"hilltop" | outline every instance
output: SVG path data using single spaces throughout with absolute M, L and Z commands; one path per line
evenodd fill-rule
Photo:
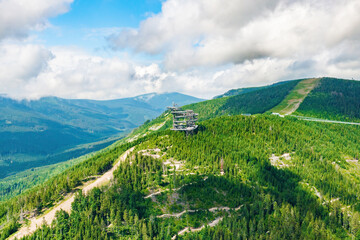
M 360 122 L 360 81 L 330 78 L 311 78 L 309 79 L 303 79 L 286 81 L 263 87 L 253 88 L 249 91 L 242 92 L 239 90 L 235 96 L 223 97 L 201 102 L 197 104 L 191 104 L 184 107 L 193 109 L 200 114 L 200 119 L 207 119 L 224 115 L 250 114 L 277 113 L 281 115 L 290 115 L 319 118 L 334 120 L 338 120 Z

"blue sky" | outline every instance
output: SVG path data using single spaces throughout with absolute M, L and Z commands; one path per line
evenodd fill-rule
M 71 5 L 70 11 L 64 14 L 48 19 L 52 26 L 44 31 L 37 33 L 39 40 L 48 46 L 61 45 L 71 45 L 79 46 L 91 51 L 97 51 L 107 46 L 106 37 L 114 30 L 124 28 L 137 28 L 141 21 L 153 14 L 161 12 L 161 0 L 75 0 Z
M 352 79 L 360 79 L 360 0 L 315 0 L 233 0 L 229 1 L 217 0 L 34 0 L 0 0 L 0 91 L 14 98 L 34 99 L 51 95 L 66 98 L 111 99 L 129 97 L 152 92 L 179 92 L 203 98 L 211 98 L 232 89 L 265 85 L 281 81 L 301 78 L 325 76 Z

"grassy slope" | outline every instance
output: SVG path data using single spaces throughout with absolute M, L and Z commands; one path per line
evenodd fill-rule
M 288 115 L 294 112 L 299 107 L 301 103 L 306 97 L 314 88 L 318 83 L 320 79 L 314 78 L 310 79 L 307 79 L 301 80 L 285 99 L 278 105 L 270 110 L 272 112 L 278 113 L 282 115 Z
M 360 122 L 360 82 L 356 81 L 330 78 L 322 78 L 317 86 L 305 99 L 298 109 L 294 114 L 298 115 L 328 119 L 334 120 L 351 121 Z

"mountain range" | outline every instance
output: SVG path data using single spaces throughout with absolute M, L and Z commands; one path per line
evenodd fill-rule
M 174 102 L 183 105 L 201 101 L 201 99 L 178 93 L 166 93 L 160 94 L 152 93 L 130 98 L 103 101 L 91 100 L 64 99 L 55 97 L 45 97 L 38 100 L 23 100 L 19 101 L 4 97 L 0 97 L 0 178 L 10 174 L 30 168 L 56 163 L 76 157 L 92 151 L 98 150 L 107 146 L 125 135 L 146 121 L 155 118 Z

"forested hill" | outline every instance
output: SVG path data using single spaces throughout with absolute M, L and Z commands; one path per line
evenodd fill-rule
M 258 90 L 264 89 L 270 87 L 271 87 L 282 84 L 288 82 L 286 81 L 281 81 L 283 82 L 278 82 L 270 85 L 257 87 L 252 87 L 244 88 L 232 89 L 226 92 L 225 93 L 214 97 L 214 99 L 225 97 L 233 96 L 247 93 L 252 92 Z
M 191 109 L 199 113 L 201 119 L 208 119 L 223 115 L 251 114 L 268 113 L 276 112 L 277 113 L 319 118 L 333 120 L 351 121 L 360 122 L 360 81 L 349 80 L 330 78 L 312 78 L 310 79 L 302 79 L 282 82 L 267 86 L 255 88 L 234 90 L 234 96 L 226 97 L 222 97 L 195 104 L 191 104 L 184 107 Z
M 135 146 L 133 151 L 114 173 L 115 179 L 108 185 L 93 189 L 88 195 L 76 194 L 71 213 L 60 211 L 52 225 L 45 225 L 27 238 L 63 239 L 169 239 L 177 235 L 177 239 L 348 239 L 360 237 L 360 185 L 359 144 L 360 128 L 356 126 L 340 125 L 302 121 L 294 118 L 280 118 L 276 116 L 257 115 L 253 116 L 225 116 L 201 122 L 197 133 L 186 137 L 184 133 L 167 130 L 154 132 L 129 143 L 122 143 L 70 169 L 24 195 L 1 205 L 2 237 L 18 229 L 19 216 L 26 217 L 32 214 L 46 214 L 48 208 L 72 191 L 75 187 L 80 188 L 92 177 L 107 171 L 125 150 Z M 187 233 L 181 230 L 192 227 L 195 232 Z M 201 229 L 203 224 L 209 224 L 214 227 Z
M 291 91 L 298 83 L 301 80 L 293 80 L 281 84 L 277 84 L 242 94 L 236 95 L 235 96 L 219 98 L 201 102 L 196 104 L 191 104 L 183 107 L 187 109 L 192 109 L 199 114 L 199 119 L 201 120 L 213 118 L 219 116 L 226 115 L 249 114 L 255 114 L 264 113 L 279 104 Z
M 187 136 L 183 133 L 170 131 L 172 115 L 167 111 L 152 121 L 148 121 L 112 147 L 100 152 L 19 196 L 0 204 L 0 215 L 1 237 L 5 238 L 21 228 L 26 228 L 26 219 L 41 218 L 65 199 L 74 198 L 71 212 L 60 211 L 51 225 L 46 224 L 25 239 L 247 239 L 360 239 L 360 233 L 360 137 L 360 126 L 302 121 L 290 116 L 280 118 L 267 113 L 301 88 L 302 79 L 235 96 L 216 99 L 184 106 L 200 114 L 199 128 L 195 134 Z M 85 195 L 81 190 L 114 166 L 124 152 L 129 149 L 133 150 L 114 172 L 114 179 L 91 191 Z M 312 92 L 326 82 L 321 79 Z M 249 112 L 252 116 L 240 116 Z M 251 98 L 257 99 L 250 104 Z
M 295 113 L 299 115 L 329 119 L 348 121 L 360 121 L 360 81 L 338 79 L 332 78 L 322 78 L 317 86 L 308 95 Z

